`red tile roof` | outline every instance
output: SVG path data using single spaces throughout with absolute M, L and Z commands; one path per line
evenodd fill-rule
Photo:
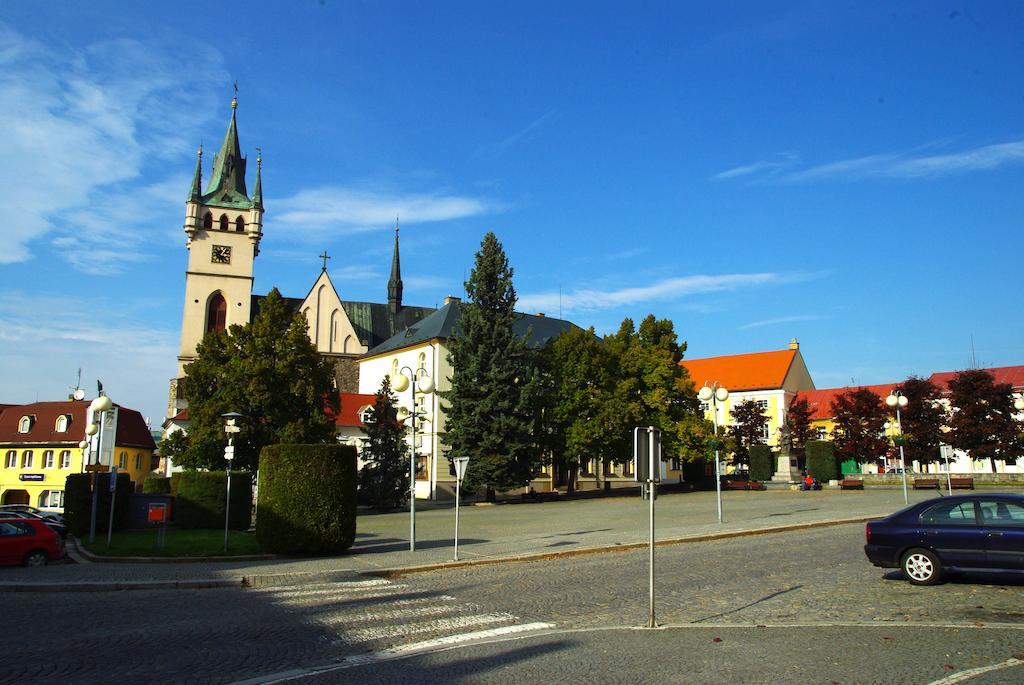
M 774 351 L 731 355 L 681 361 L 680 364 L 687 368 L 695 387 L 699 389 L 707 382 L 717 381 L 731 391 L 769 389 L 782 388 L 797 352 L 796 348 Z
M 344 393 L 339 393 L 340 403 L 339 413 L 335 417 L 335 423 L 337 426 L 360 427 L 364 425 L 359 416 L 360 410 L 370 405 L 375 405 L 376 401 L 376 394 L 370 394 Z
M 807 399 L 810 408 L 812 420 L 828 419 L 833 418 L 832 403 L 838 395 L 852 390 L 867 389 L 884 400 L 898 384 L 894 383 L 865 386 L 854 386 L 838 388 L 812 390 L 799 392 L 794 399 Z
M 86 411 L 90 403 L 86 401 L 67 400 L 55 402 L 39 402 L 23 405 L 12 405 L 0 411 L 0 442 L 6 443 L 55 444 L 76 444 L 83 439 L 86 425 Z M 155 449 L 155 443 L 142 415 L 138 411 L 119 406 L 117 435 L 115 441 L 118 446 L 139 447 L 145 449 Z M 61 415 L 71 416 L 67 432 L 59 433 L 55 431 L 57 418 Z M 20 433 L 18 429 L 22 416 L 35 416 L 32 426 L 28 433 Z
M 994 375 L 996 384 L 1006 383 L 1010 384 L 1015 390 L 1024 387 L 1024 366 L 1008 366 L 983 369 Z M 938 372 L 931 375 L 930 380 L 944 392 L 948 391 L 948 382 L 960 372 L 949 371 L 947 372 Z

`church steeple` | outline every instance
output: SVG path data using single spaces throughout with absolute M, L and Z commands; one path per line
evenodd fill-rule
M 391 272 L 391 276 L 388 283 L 388 300 L 389 308 L 392 314 L 396 314 L 402 309 L 402 297 L 403 285 L 400 270 L 399 239 L 399 231 L 398 220 L 396 216 L 394 248 Z
M 205 196 L 207 204 L 235 206 L 239 205 L 248 206 L 252 203 L 247 194 L 245 181 L 246 159 L 241 155 L 236 122 L 237 98 L 237 84 L 236 95 L 231 102 L 232 112 L 230 122 L 219 152 L 215 155 L 211 177 Z

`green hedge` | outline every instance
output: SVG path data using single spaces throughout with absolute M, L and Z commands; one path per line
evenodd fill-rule
M 92 502 L 92 486 L 93 474 L 89 473 L 69 474 L 66 480 L 64 517 L 70 532 L 80 537 L 89 534 Z M 129 519 L 129 497 L 133 492 L 133 487 L 128 473 L 118 473 L 116 486 L 117 494 L 114 513 L 114 530 L 122 530 L 126 526 Z M 109 473 L 98 473 L 96 477 L 98 489 L 96 531 L 106 531 L 109 523 L 111 497 Z
M 809 474 L 820 482 L 823 482 L 836 479 L 838 472 L 833 443 L 829 441 L 814 440 L 806 442 L 806 467 Z
M 751 480 L 762 481 L 770 480 L 774 472 L 774 461 L 773 454 L 770 447 L 766 445 L 752 445 L 749 449 L 749 472 Z
M 223 528 L 225 515 L 226 472 L 183 471 L 175 475 L 177 490 L 173 509 L 175 525 L 183 529 L 214 529 Z M 233 472 L 231 476 L 231 502 L 229 528 L 236 530 L 247 530 L 251 525 L 252 493 L 252 477 L 248 472 Z
M 171 490 L 171 479 L 166 477 L 149 476 L 144 479 L 142 491 L 145 494 L 170 494 Z
M 278 554 L 325 555 L 343 553 L 353 544 L 356 528 L 356 487 L 357 475 L 356 452 L 353 446 L 332 444 L 300 445 L 289 444 L 265 446 L 260 455 L 260 478 L 256 529 L 258 542 L 265 551 Z

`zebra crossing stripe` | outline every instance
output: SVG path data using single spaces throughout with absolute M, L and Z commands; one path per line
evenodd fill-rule
M 357 642 L 364 642 L 389 637 L 402 636 L 467 627 L 471 626 L 513 621 L 517 618 L 513 615 L 508 613 L 495 613 L 466 616 L 459 616 L 417 623 L 393 625 L 353 630 L 348 632 L 342 636 L 346 641 Z

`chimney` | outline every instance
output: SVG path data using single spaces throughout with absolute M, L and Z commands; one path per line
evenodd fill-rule
M 798 340 L 794 337 L 789 343 L 788 347 L 792 350 L 798 350 L 799 348 L 799 344 Z
M 446 305 L 453 303 L 461 303 L 461 297 L 449 296 L 445 296 L 444 303 Z

